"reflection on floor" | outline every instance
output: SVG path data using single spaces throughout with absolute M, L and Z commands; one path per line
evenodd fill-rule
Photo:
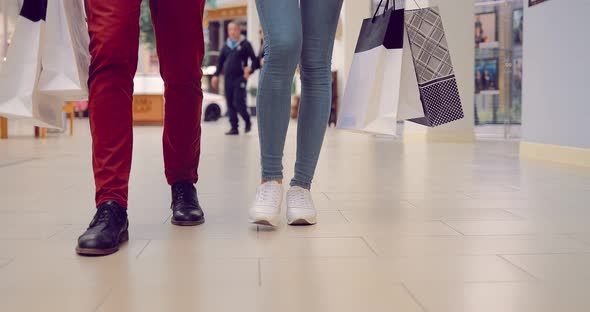
M 492 312 L 590 311 L 590 174 L 588 169 L 519 160 L 516 142 L 487 141 L 474 144 L 404 144 L 394 140 L 329 130 L 313 190 L 319 213 L 319 224 L 312 227 L 290 227 L 283 224 L 277 230 L 248 225 L 246 212 L 259 178 L 257 133 L 227 138 L 222 133 L 227 128 L 226 121 L 204 125 L 199 190 L 208 222 L 196 228 L 178 228 L 169 224 L 169 192 L 163 176 L 160 127 L 136 128 L 130 197 L 131 241 L 117 254 L 102 258 L 79 258 L 74 253 L 75 240 L 93 216 L 93 194 L 88 127 L 85 122 L 77 122 L 76 136 L 50 135 L 47 140 L 34 140 L 24 135 L 0 141 L 0 311 L 309 311 L 365 311 Z M 285 160 L 286 176 L 292 176 L 295 150 L 295 124 L 289 132 Z
M 509 139 L 513 140 L 516 139 L 521 139 L 522 130 L 521 129 L 521 125 L 517 124 L 488 124 L 484 125 L 480 125 L 475 127 L 476 137 L 483 140 L 488 139 L 502 139 L 500 140 Z

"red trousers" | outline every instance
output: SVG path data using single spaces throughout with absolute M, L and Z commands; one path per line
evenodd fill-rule
M 93 165 L 96 188 L 96 205 L 108 200 L 113 200 L 127 208 L 128 183 L 131 166 L 133 137 L 132 124 L 133 79 L 137 68 L 139 45 L 139 21 L 141 0 L 85 0 L 89 28 L 91 61 L 89 73 L 89 109 L 93 151 Z M 165 115 L 163 139 L 165 174 L 169 184 L 184 181 L 196 182 L 200 151 L 202 91 L 200 82 L 202 77 L 201 66 L 204 54 L 204 45 L 202 20 L 205 0 L 151 0 L 152 19 L 157 39 L 157 49 L 160 62 L 160 71 L 165 84 Z

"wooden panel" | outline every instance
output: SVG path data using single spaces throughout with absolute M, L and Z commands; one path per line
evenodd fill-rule
M 62 107 L 62 112 L 64 112 L 68 113 L 69 118 L 70 122 L 70 136 L 73 136 L 74 134 L 74 125 L 75 111 L 75 107 L 74 102 L 69 102 Z
M 8 122 L 6 118 L 2 117 L 0 117 L 0 139 L 6 139 L 8 136 Z
M 207 21 L 224 20 L 247 16 L 247 6 L 240 6 L 238 7 L 234 7 L 226 8 L 211 10 L 207 10 L 205 16 L 204 20 Z
M 164 99 L 162 95 L 134 95 L 133 106 L 133 118 L 134 124 L 138 125 L 153 124 L 158 125 L 162 125 L 164 121 Z

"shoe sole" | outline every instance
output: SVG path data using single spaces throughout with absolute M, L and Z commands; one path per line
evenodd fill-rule
M 316 219 L 314 218 L 299 218 L 288 222 L 289 225 L 297 225 L 301 226 L 308 225 L 313 225 L 317 223 Z
M 205 221 L 203 218 L 202 220 L 194 221 L 179 221 L 171 220 L 171 224 L 178 226 L 194 226 L 203 224 Z
M 121 245 L 129 240 L 129 235 L 127 230 L 120 234 L 119 239 L 118 245 L 112 248 L 106 249 L 102 249 L 82 248 L 76 247 L 76 252 L 78 255 L 85 256 L 104 256 L 112 254 L 118 251 L 119 250 Z
M 279 219 L 279 215 L 259 215 L 256 219 L 249 218 L 249 222 L 253 224 L 269 226 L 275 227 L 279 225 L 280 224 Z

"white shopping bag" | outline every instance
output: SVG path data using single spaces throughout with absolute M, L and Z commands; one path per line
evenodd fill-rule
M 401 50 L 389 50 L 378 47 L 354 56 L 353 61 L 338 118 L 337 128 L 383 134 L 394 135 L 396 126 L 398 102 L 394 99 L 399 89 L 401 68 Z
M 88 46 L 89 42 L 87 29 L 82 10 L 81 0 L 48 0 L 45 28 L 41 37 L 41 56 L 42 70 L 39 80 L 38 87 L 40 92 L 68 100 L 78 100 L 87 98 L 88 94 L 87 86 L 89 57 Z
M 419 97 L 415 73 L 412 61 L 411 52 L 403 50 L 408 47 L 404 32 L 404 10 L 394 8 L 390 10 L 386 9 L 385 14 L 364 20 L 361 30 L 339 113 L 337 128 L 358 131 L 389 135 L 396 135 L 396 121 L 411 118 L 424 117 Z
M 8 50 L 6 60 L 0 69 L 0 115 L 13 119 L 22 119 L 31 121 L 32 125 L 51 128 L 61 128 L 63 124 L 63 117 L 62 110 L 63 100 L 37 92 L 37 83 L 41 68 L 40 61 L 40 39 L 44 22 L 41 18 L 37 18 L 30 14 L 31 2 L 34 6 L 42 1 L 26 2 L 20 15 L 16 20 L 15 32 Z

